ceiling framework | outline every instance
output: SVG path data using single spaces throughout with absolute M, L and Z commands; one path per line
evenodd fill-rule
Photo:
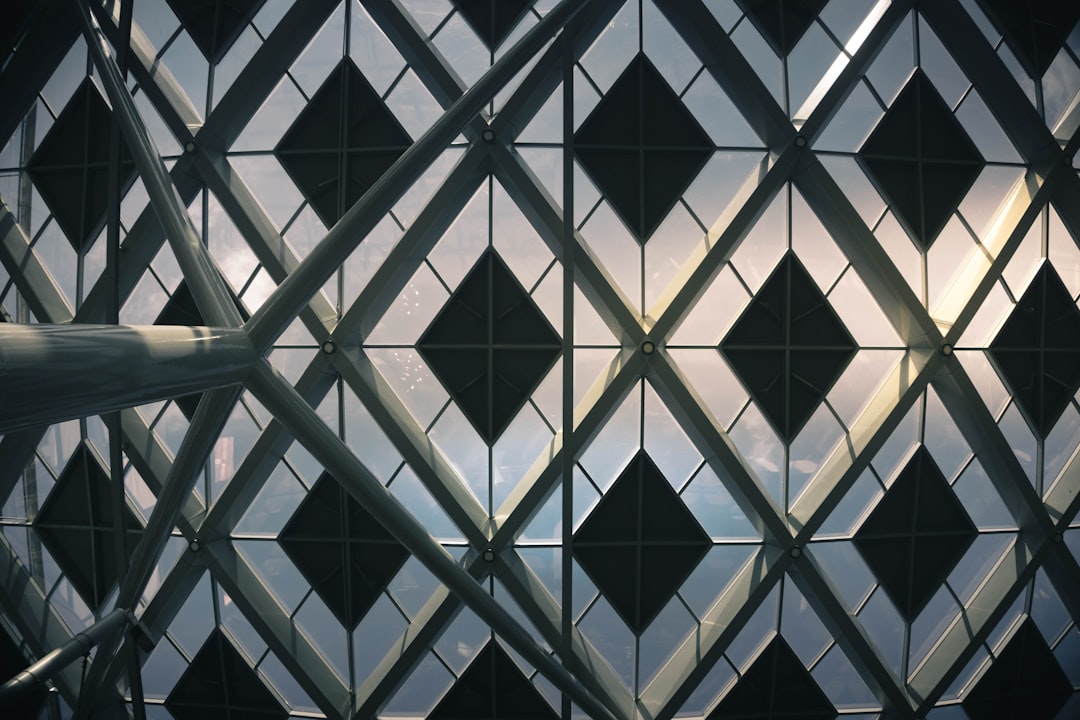
M 20 410 L 0 406 L 0 626 L 27 665 L 114 610 L 131 609 L 138 623 L 55 677 L 47 703 L 66 703 L 81 717 L 187 717 L 210 710 L 297 717 L 574 717 L 640 719 L 800 716 L 983 717 L 994 706 L 1024 707 L 1031 687 L 997 688 L 1025 652 L 1038 656 L 1042 717 L 1066 717 L 1080 709 L 1080 410 L 1073 358 L 1080 269 L 1080 12 L 1056 14 L 1037 1 L 1023 17 L 990 0 L 866 0 L 845 20 L 832 3 L 579 0 L 525 2 L 345 0 L 186 3 L 54 0 L 19 13 L 17 40 L 2 49 L 0 187 L 0 383 L 18 376 Z M 87 328 L 47 327 L 48 349 L 17 323 Z

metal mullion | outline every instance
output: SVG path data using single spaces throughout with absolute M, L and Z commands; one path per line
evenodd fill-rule
M 335 268 L 342 263 L 399 197 L 484 105 L 490 95 L 516 74 L 532 55 L 560 30 L 567 21 L 587 3 L 563 0 L 540 23 L 533 28 L 440 117 L 423 136 L 411 145 L 364 195 L 334 226 L 292 273 L 271 295 L 245 326 L 258 349 L 269 347 Z

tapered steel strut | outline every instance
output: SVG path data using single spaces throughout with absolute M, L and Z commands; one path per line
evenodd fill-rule
M 252 343 L 241 329 L 167 326 L 60 325 L 24 325 L 0 323 L 0 433 L 97 414 L 239 383 L 258 358 Z

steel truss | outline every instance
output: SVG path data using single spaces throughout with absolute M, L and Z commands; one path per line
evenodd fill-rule
M 768 152 L 657 302 L 645 311 L 628 298 L 564 214 L 574 190 L 554 199 L 512 146 L 517 135 L 552 93 L 571 84 L 571 69 L 623 4 L 614 0 L 562 0 L 471 88 L 464 84 L 398 0 L 360 0 L 445 112 L 305 258 L 297 257 L 224 154 L 333 10 L 338 0 L 296 2 L 204 122 L 137 25 L 131 32 L 129 71 L 185 152 L 168 173 L 118 70 L 112 49 L 120 38 L 119 3 L 72 3 L 70 31 L 26 39 L 41 62 L 32 72 L 0 74 L 4 97 L 33 98 L 81 29 L 151 201 L 125 238 L 118 283 L 121 298 L 130 296 L 156 252 L 167 239 L 209 327 L 186 332 L 222 341 L 202 348 L 219 368 L 197 377 L 155 376 L 158 386 L 117 406 L 107 386 L 77 405 L 44 395 L 32 422 L 9 423 L 0 446 L 0 493 L 6 498 L 51 422 L 120 408 L 125 454 L 158 499 L 143 538 L 121 581 L 116 607 L 135 609 L 172 530 L 177 527 L 190 546 L 139 618 L 138 632 L 101 646 L 82 685 L 70 669 L 53 679 L 65 699 L 85 717 L 116 699 L 132 644 L 158 642 L 203 574 L 209 571 L 305 692 L 328 718 L 375 717 L 463 607 L 469 608 L 591 717 L 658 720 L 675 716 L 760 603 L 788 575 L 890 717 L 922 718 L 950 687 L 1040 568 L 1045 571 L 1073 620 L 1080 623 L 1080 566 L 1061 538 L 1080 510 L 1080 448 L 1043 498 L 1036 492 L 959 360 L 951 352 L 1040 214 L 1051 204 L 1080 244 L 1080 181 L 1071 161 L 1080 144 L 1080 88 L 1065 119 L 1049 130 L 957 0 L 878 1 L 838 62 L 791 121 L 701 0 L 654 1 L 757 133 Z M 394 392 L 364 349 L 365 340 L 461 209 L 490 175 L 500 182 L 621 345 L 621 351 L 576 407 L 565 389 L 568 422 L 491 516 Z M 667 343 L 768 205 L 790 183 L 802 194 L 883 310 L 907 351 L 801 495 L 787 510 L 778 506 L 666 349 Z M 562 610 L 568 594 L 553 598 L 513 545 L 620 404 L 642 379 L 653 388 L 765 541 L 653 680 L 636 696 Z M 936 306 L 928 311 L 811 148 L 889 38 L 916 8 L 945 43 L 1022 156 L 1026 175 L 1001 208 L 989 236 Z M 958 617 L 908 677 L 897 677 L 806 545 L 929 387 L 938 395 L 1012 513 L 1020 532 Z M 370 676 L 352 692 L 229 538 L 294 438 L 443 582 Z M 469 551 L 458 565 L 314 412 L 340 377 L 467 540 Z M 460 133 L 471 144 L 349 308 L 339 315 L 320 288 L 416 179 Z M 278 287 L 248 322 L 243 323 L 186 207 L 205 188 L 213 193 Z M 108 305 L 105 276 L 74 312 L 7 205 L 0 208 L 0 258 L 39 323 L 103 323 Z M 0 607 L 38 657 L 73 637 L 5 539 L 0 538 Z M 218 499 L 209 508 L 193 487 L 244 388 L 274 415 Z M 208 389 L 175 458 L 132 406 L 177 393 Z M 323 348 L 293 387 L 262 358 L 296 316 Z M 142 337 L 149 345 L 163 328 L 90 332 L 102 352 L 123 352 Z M 514 621 L 477 580 L 498 577 L 541 637 Z M 22 371 L 38 383 L 68 380 L 68 369 L 28 357 Z M 0 129 L 16 130 L 28 103 L 7 104 Z M 514 90 L 493 119 L 483 112 L 491 98 L 506 87 Z M 2 331 L 0 342 L 9 344 L 18 332 Z M 55 329 L 58 344 L 76 333 Z

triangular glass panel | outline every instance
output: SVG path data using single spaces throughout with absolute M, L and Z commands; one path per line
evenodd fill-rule
M 647 241 L 712 155 L 715 148 L 705 131 L 645 55 L 638 53 L 579 128 L 574 139 L 577 158 L 597 187 L 605 195 L 619 217 L 642 244 Z

